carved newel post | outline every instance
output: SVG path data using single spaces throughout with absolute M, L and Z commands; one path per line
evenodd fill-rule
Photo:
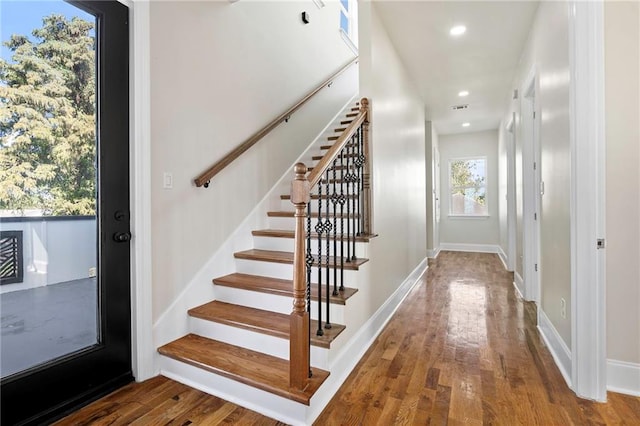
M 309 314 L 306 310 L 306 283 L 305 274 L 306 268 L 305 249 L 306 231 L 305 227 L 306 207 L 310 200 L 310 185 L 306 176 L 307 168 L 303 163 L 299 163 L 294 166 L 295 176 L 291 186 L 291 201 L 295 208 L 295 225 L 293 295 L 293 310 L 290 316 L 290 387 L 302 390 L 307 386 L 310 373 L 309 344 Z

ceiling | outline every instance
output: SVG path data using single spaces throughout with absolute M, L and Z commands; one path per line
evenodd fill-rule
M 538 6 L 538 1 L 423 1 L 377 0 L 374 5 L 401 59 L 415 83 L 426 105 L 427 117 L 441 135 L 485 130 L 497 128 L 504 115 L 513 90 L 512 84 L 520 57 Z M 466 25 L 466 34 L 453 38 L 448 32 L 454 25 Z M 469 104 L 464 110 L 452 110 L 453 105 Z M 460 98 L 457 93 L 466 89 L 470 95 Z M 461 127 L 464 122 L 470 123 L 469 127 Z

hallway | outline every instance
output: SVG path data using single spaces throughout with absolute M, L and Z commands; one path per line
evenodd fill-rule
M 497 255 L 480 253 L 441 252 L 436 261 L 432 262 L 423 282 L 412 290 L 387 326 L 330 403 L 315 423 L 319 425 L 471 424 L 540 425 L 640 424 L 640 399 L 609 393 L 608 404 L 598 404 L 577 398 L 568 388 L 535 327 L 535 306 L 518 298 L 512 284 L 512 273 L 506 272 Z
M 512 283 L 512 274 L 507 272 L 496 255 L 479 253 L 441 252 L 419 284 L 410 293 L 389 323 L 315 423 L 315 425 L 383 425 L 410 424 L 455 425 L 462 424 L 533 425 L 640 424 L 640 399 L 609 392 L 609 403 L 599 404 L 577 398 L 567 387 L 535 328 L 534 306 L 517 298 Z M 57 425 L 193 424 L 197 425 L 236 424 L 280 424 L 270 419 L 163 378 L 155 378 L 143 383 L 130 385 L 60 421 Z

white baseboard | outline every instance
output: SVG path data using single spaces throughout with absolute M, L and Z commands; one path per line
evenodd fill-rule
M 498 245 L 488 244 L 477 244 L 455 243 L 441 243 L 439 249 L 439 250 L 454 251 L 471 252 L 494 253 L 498 254 L 500 249 Z
M 507 265 L 507 259 L 506 255 L 503 250 L 502 247 L 498 246 L 498 253 L 497 251 L 498 256 L 503 264 L 504 268 L 508 271 L 509 269 Z
M 640 397 L 640 364 L 608 359 L 607 362 L 607 390 L 618 393 Z
M 522 278 L 517 271 L 514 271 L 514 286 L 519 294 L 520 298 L 524 299 L 524 282 Z
M 411 273 L 396 290 L 385 302 L 363 325 L 336 357 L 333 361 L 330 370 L 331 374 L 320 390 L 314 397 L 314 403 L 307 418 L 308 424 L 312 424 L 336 393 L 340 387 L 390 320 L 404 299 L 418 282 L 428 268 L 428 261 L 426 257 Z
M 435 249 L 431 249 L 427 250 L 427 257 L 431 259 L 436 259 L 440 252 L 440 248 L 439 247 Z
M 569 387 L 572 388 L 571 372 L 572 368 L 571 353 L 569 349 L 551 322 L 542 309 L 538 309 L 538 329 L 552 356 L 556 364 Z

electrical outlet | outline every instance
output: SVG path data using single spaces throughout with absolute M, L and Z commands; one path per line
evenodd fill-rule
M 561 311 L 560 313 L 562 318 L 565 319 L 566 319 L 566 302 L 564 298 L 561 298 L 560 301 Z
M 172 189 L 173 187 L 173 178 L 172 173 L 168 172 L 164 172 L 163 177 L 163 188 L 166 189 Z

